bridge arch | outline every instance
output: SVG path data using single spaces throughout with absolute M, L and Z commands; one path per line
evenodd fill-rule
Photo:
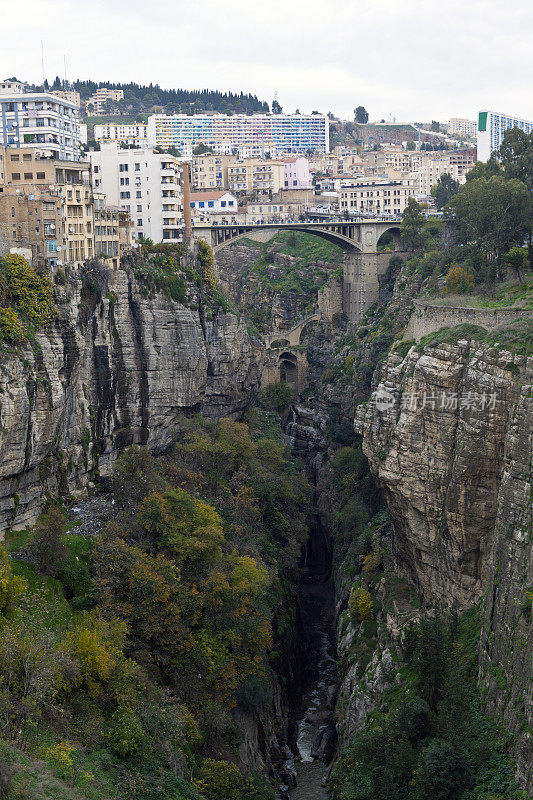
M 380 245 L 391 243 L 394 245 L 394 251 L 399 251 L 402 249 L 401 234 L 400 226 L 396 223 L 380 231 L 376 244 L 378 251 L 384 252 Z
M 278 358 L 280 380 L 290 385 L 296 393 L 298 392 L 299 382 L 298 377 L 298 359 L 297 355 L 288 351 L 283 351 Z
M 293 231 L 311 234 L 335 244 L 346 252 L 362 252 L 362 246 L 358 238 L 359 232 L 357 226 L 349 222 L 339 222 L 325 226 L 318 223 L 295 223 L 260 225 L 244 225 L 212 226 L 207 229 L 205 240 L 210 239 L 209 243 L 215 253 L 227 246 L 244 238 L 250 238 L 250 234 L 259 233 L 271 234 L 272 236 L 281 231 Z M 199 226 L 194 229 L 196 236 L 202 238 L 202 228 Z

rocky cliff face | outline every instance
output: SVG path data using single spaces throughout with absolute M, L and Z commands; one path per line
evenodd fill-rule
M 147 445 L 153 452 L 161 452 L 172 445 L 181 416 L 198 411 L 209 417 L 239 416 L 257 393 L 262 361 L 262 348 L 250 340 L 244 322 L 220 309 L 209 320 L 195 308 L 178 304 L 161 293 L 151 294 L 130 274 L 120 270 L 110 277 L 108 287 L 94 296 L 79 282 L 59 292 L 59 315 L 52 328 L 37 334 L 34 344 L 3 352 L 0 367 L 0 530 L 30 524 L 38 514 L 46 495 L 84 490 L 99 474 L 108 475 L 117 451 L 133 443 Z
M 241 240 L 217 252 L 216 257 L 220 280 L 232 302 L 264 331 L 289 329 L 307 314 L 310 306 L 316 299 L 318 291 L 326 282 L 335 269 L 342 265 L 342 261 L 337 262 L 319 261 L 311 264 L 302 263 L 301 259 L 278 251 L 283 244 L 275 241 L 268 245 L 267 260 L 260 245 L 249 240 Z
M 480 680 L 486 708 L 502 713 L 508 729 L 516 736 L 514 748 L 521 782 L 525 789 L 533 788 L 532 727 L 533 723 L 532 662 L 533 634 L 529 599 L 533 581 L 533 563 L 531 549 L 531 467 L 533 447 L 533 359 L 475 342 L 461 341 L 417 350 L 413 347 L 404 359 L 391 353 L 369 403 L 359 407 L 355 426 L 363 436 L 363 449 L 386 498 L 392 522 L 392 550 L 397 572 L 419 591 L 426 605 L 463 609 L 480 602 L 483 608 L 483 626 L 480 649 Z

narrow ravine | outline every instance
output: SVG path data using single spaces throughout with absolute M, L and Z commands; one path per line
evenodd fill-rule
M 326 533 L 317 521 L 310 533 L 302 567 L 300 595 L 300 608 L 303 646 L 305 650 L 308 669 L 305 678 L 305 688 L 296 718 L 296 757 L 295 761 L 297 784 L 290 796 L 294 800 L 326 800 L 325 783 L 329 764 L 333 756 L 335 747 L 335 729 L 333 715 L 337 680 L 334 629 L 334 601 L 331 577 L 331 558 Z

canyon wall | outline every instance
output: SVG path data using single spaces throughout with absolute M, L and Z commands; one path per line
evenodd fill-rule
M 109 274 L 107 285 L 96 289 L 91 281 L 73 281 L 69 286 L 56 288 L 59 313 L 52 327 L 36 334 L 35 341 L 3 352 L 0 367 L 0 530 L 23 527 L 35 520 L 47 496 L 69 492 L 75 495 L 89 486 L 100 476 L 108 476 L 117 451 L 133 443 L 146 445 L 155 453 L 165 451 L 174 442 L 180 419 L 186 414 L 201 413 L 208 418 L 239 417 L 258 391 L 263 355 L 262 345 L 250 339 L 244 321 L 220 308 L 203 313 L 194 302 L 181 306 L 160 292 L 151 292 L 130 273 L 119 271 Z
M 387 501 L 392 524 L 391 546 L 396 572 L 414 586 L 426 606 L 464 610 L 474 604 L 481 605 L 483 623 L 480 647 L 480 689 L 487 710 L 500 713 L 512 738 L 511 748 L 517 761 L 519 778 L 524 789 L 533 789 L 533 702 L 531 592 L 533 585 L 533 562 L 531 550 L 531 470 L 533 447 L 533 359 L 474 341 L 461 340 L 420 349 L 412 348 L 404 358 L 392 352 L 382 369 L 370 401 L 357 409 L 356 428 L 363 436 L 363 449 Z

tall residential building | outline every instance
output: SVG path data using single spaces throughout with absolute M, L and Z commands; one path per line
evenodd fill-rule
M 124 94 L 123 90 L 111 89 L 104 87 L 99 87 L 96 92 L 85 100 L 85 108 L 93 114 L 97 116 L 106 112 L 105 103 L 109 100 L 117 102 L 124 98 Z
M 279 114 L 239 114 L 229 115 L 221 114 L 173 115 L 153 114 L 148 119 L 148 133 L 151 144 L 164 147 L 173 146 L 180 150 L 188 144 L 204 143 L 219 152 L 231 152 L 247 145 L 261 146 L 266 143 L 272 143 L 278 152 L 304 152 L 308 150 L 324 153 L 329 152 L 329 124 L 326 116 L 319 114 L 304 115 L 300 114 L 289 115 Z
M 129 124 L 115 123 L 108 123 L 94 126 L 94 139 L 99 142 L 104 142 L 115 141 L 122 145 L 141 147 L 147 147 L 149 143 L 148 140 L 148 129 L 146 123 L 133 123 Z
M 451 135 L 456 135 L 468 137 L 476 137 L 478 127 L 477 122 L 462 118 L 451 117 L 449 121 L 448 126 L 448 133 Z
M 168 154 L 154 152 L 153 148 L 121 149 L 114 143 L 102 143 L 100 151 L 89 153 L 92 166 L 93 184 L 96 191 L 105 193 L 109 205 L 116 205 L 130 212 L 134 225 L 135 238 L 143 236 L 157 242 L 181 239 L 183 224 L 183 201 L 181 187 L 181 160 Z
M 191 173 L 192 185 L 195 190 L 219 189 L 228 188 L 228 166 L 236 164 L 236 158 L 230 155 L 204 154 L 203 155 L 193 156 L 191 164 Z
M 268 159 L 259 159 L 249 158 L 228 166 L 228 189 L 233 192 L 250 193 L 254 192 L 260 195 L 267 195 L 279 192 L 285 185 L 285 162 Z
M 76 160 L 80 158 L 80 138 L 78 109 L 74 103 L 48 92 L 26 92 L 23 84 L 17 81 L 6 80 L 0 83 L 0 144 L 11 147 L 31 147 L 59 159 Z
M 15 252 L 24 255 L 39 272 L 50 272 L 63 261 L 62 245 L 65 234 L 62 197 L 57 189 L 31 187 L 31 191 L 18 189 L 13 186 L 0 186 L 0 256 Z
M 103 260 L 110 266 L 116 269 L 120 262 L 120 257 L 133 246 L 133 224 L 128 212 L 118 206 L 108 206 L 105 194 L 94 192 L 94 246 L 95 256 Z
M 38 263 L 42 257 L 51 266 L 69 263 L 78 264 L 94 255 L 93 198 L 90 182 L 90 166 L 88 162 L 68 161 L 47 157 L 29 147 L 18 148 L 0 147 L 0 198 L 18 196 L 21 201 L 10 206 L 9 201 L 3 200 L 3 207 L 11 210 L 12 219 L 17 221 L 10 228 L 10 220 L 3 216 L 4 231 L 16 246 L 29 248 Z M 58 208 L 62 213 L 58 219 Z
M 510 129 L 517 128 L 528 134 L 533 131 L 533 122 L 491 111 L 485 110 L 479 112 L 478 122 L 477 143 L 477 158 L 481 161 L 487 161 L 491 156 L 495 152 L 500 148 L 505 132 Z

